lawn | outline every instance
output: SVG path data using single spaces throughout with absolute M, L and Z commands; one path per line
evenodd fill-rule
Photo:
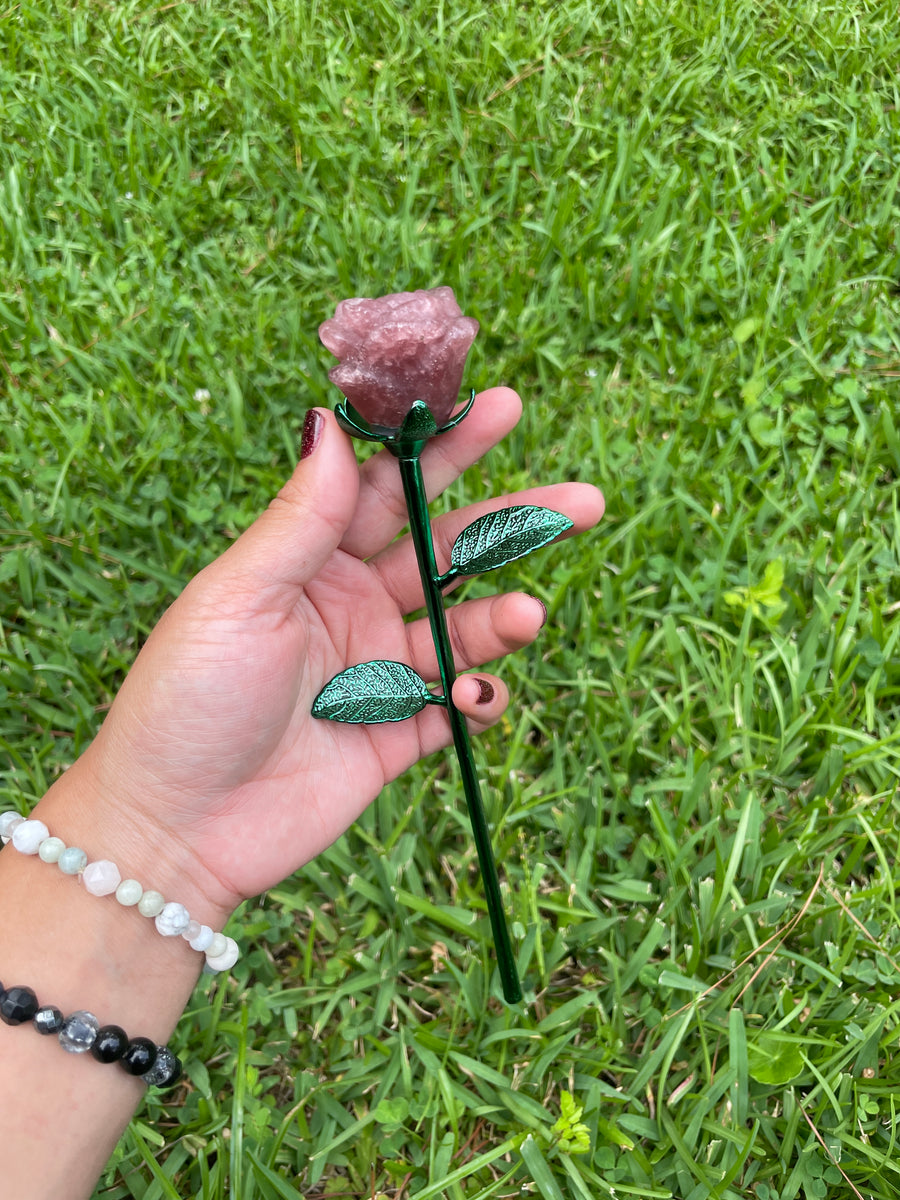
M 245 952 L 228 979 L 202 980 L 171 1044 L 188 1062 L 184 1087 L 146 1100 L 95 1194 L 105 1200 L 619 1198 L 834 1200 L 899 1198 L 900 778 L 900 31 L 894 2 L 575 0 L 538 4 L 288 0 L 147 4 L 21 0 L 0 12 L 0 801 L 26 809 L 90 741 L 141 641 L 183 584 L 252 521 L 296 463 L 304 409 L 337 401 L 316 329 L 340 298 L 449 283 L 481 326 L 466 385 L 513 384 L 526 401 L 520 427 L 434 507 L 572 477 L 601 484 L 608 508 L 601 527 L 468 585 L 468 591 L 523 588 L 543 598 L 551 618 L 538 643 L 502 668 L 514 696 L 506 719 L 476 747 L 526 995 L 521 1007 L 502 1004 L 460 781 L 449 759 L 428 759 L 387 791 L 329 853 L 238 913 L 230 926 Z

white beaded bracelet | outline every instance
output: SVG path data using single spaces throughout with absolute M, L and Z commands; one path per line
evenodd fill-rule
M 176 902 L 167 902 L 159 892 L 146 889 L 135 879 L 122 879 L 119 869 L 109 860 L 88 861 L 86 853 L 77 847 L 66 846 L 62 840 L 51 835 L 46 825 L 38 819 L 25 819 L 18 812 L 8 811 L 0 814 L 0 840 L 26 855 L 36 855 L 44 862 L 56 864 L 62 873 L 79 877 L 88 892 L 98 897 L 113 894 L 123 907 L 136 907 L 141 914 L 154 920 L 157 931 L 164 936 L 181 936 L 192 948 L 205 954 L 205 970 L 214 973 L 230 969 L 241 954 L 235 940 L 192 919 L 184 905 Z

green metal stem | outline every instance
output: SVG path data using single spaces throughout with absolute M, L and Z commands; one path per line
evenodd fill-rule
M 430 625 L 437 655 L 441 682 L 460 768 L 486 896 L 504 997 L 508 1003 L 517 1003 L 523 998 L 502 903 L 496 867 L 482 802 L 480 786 L 465 718 L 452 702 L 451 691 L 456 675 L 434 550 L 426 493 L 418 455 L 420 447 L 415 447 L 409 454 L 398 455 L 401 476 Z

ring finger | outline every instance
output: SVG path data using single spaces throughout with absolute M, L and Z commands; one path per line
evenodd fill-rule
M 518 592 L 485 597 L 458 603 L 447 610 L 448 629 L 456 672 L 466 671 L 500 658 L 531 643 L 537 637 L 547 615 L 541 602 L 525 593 Z M 428 620 L 423 618 L 410 623 L 407 627 L 410 662 L 414 670 L 427 681 L 435 681 L 441 676 Z

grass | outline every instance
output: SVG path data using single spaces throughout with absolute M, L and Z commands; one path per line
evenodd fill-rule
M 487 5 L 279 2 L 61 5 L 24 0 L 0 13 L 0 407 L 1 738 L 4 798 L 26 807 L 88 743 L 143 637 L 187 579 L 254 518 L 296 460 L 302 411 L 334 400 L 315 329 L 340 297 L 449 282 L 481 325 L 468 383 L 512 382 L 527 400 L 520 429 L 447 495 L 448 505 L 541 480 L 584 477 L 605 487 L 609 512 L 599 532 L 506 568 L 500 583 L 542 595 L 552 617 L 538 645 L 504 667 L 515 697 L 507 718 L 479 747 L 528 1003 L 517 1013 L 498 1003 L 475 859 L 455 771 L 436 758 L 388 789 L 335 848 L 242 912 L 235 924 L 246 952 L 228 981 L 200 987 L 175 1037 L 190 1079 L 174 1099 L 148 1099 L 95 1194 L 105 1200 L 490 1197 L 803 1200 L 900 1197 L 897 1137 L 900 958 L 898 915 L 900 364 L 900 134 L 896 6 L 875 0 L 785 5 L 637 0 Z

